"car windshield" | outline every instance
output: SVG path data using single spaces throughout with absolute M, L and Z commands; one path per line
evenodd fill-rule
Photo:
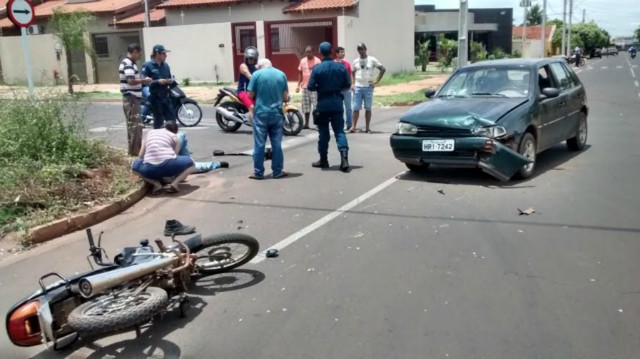
M 478 67 L 463 70 L 456 73 L 452 77 L 439 92 L 438 97 L 474 97 L 479 96 L 517 98 L 528 97 L 531 88 L 530 71 L 524 68 L 486 67 Z

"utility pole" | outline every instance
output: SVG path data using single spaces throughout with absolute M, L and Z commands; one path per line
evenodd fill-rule
M 148 0 L 144 0 L 144 26 L 146 27 L 150 27 L 150 17 L 148 4 Z
M 542 56 L 540 57 L 545 58 L 546 56 L 546 44 L 547 46 L 546 37 L 546 20 L 547 20 L 546 16 L 547 0 L 543 0 L 543 6 L 542 23 L 542 27 L 541 31 L 542 35 L 541 34 L 542 40 Z
M 563 0 L 563 14 L 562 35 L 562 39 L 561 52 L 563 55 L 567 55 L 566 44 L 566 39 L 567 23 L 566 18 L 567 4 L 567 0 Z
M 573 7 L 573 0 L 569 0 L 569 20 L 567 44 L 567 53 L 571 53 L 570 52 L 572 48 L 571 39 L 572 27 Z
M 521 0 L 520 5 L 520 7 L 524 7 L 524 19 L 523 24 L 522 45 L 522 56 L 524 57 L 526 37 L 527 25 L 527 7 L 532 5 L 531 4 L 531 0 Z
M 586 9 L 583 9 L 582 23 L 585 23 L 586 15 Z
M 468 6 L 468 0 L 460 0 L 459 28 L 458 35 L 458 68 L 466 65 L 468 61 L 468 30 L 467 26 Z

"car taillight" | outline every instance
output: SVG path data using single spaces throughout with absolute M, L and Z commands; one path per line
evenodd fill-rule
M 8 335 L 14 344 L 20 346 L 32 346 L 41 344 L 41 330 L 38 317 L 38 312 L 40 305 L 39 301 L 35 300 L 27 303 L 15 310 L 11 315 L 8 321 L 7 326 Z

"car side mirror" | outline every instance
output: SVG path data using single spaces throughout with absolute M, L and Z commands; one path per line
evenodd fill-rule
M 430 98 L 431 98 L 435 95 L 436 91 L 432 89 L 430 89 L 425 92 L 425 97 Z
M 542 95 L 543 95 L 547 98 L 554 98 L 559 96 L 560 94 L 560 90 L 556 88 L 549 87 L 542 89 Z

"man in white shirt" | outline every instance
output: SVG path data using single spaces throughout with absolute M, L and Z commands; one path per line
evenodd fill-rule
M 127 127 L 128 151 L 130 156 L 138 156 L 142 143 L 142 130 L 143 126 L 141 121 L 140 114 L 142 90 L 142 86 L 151 82 L 149 78 L 141 79 L 136 63 L 139 59 L 141 55 L 141 46 L 135 43 L 128 45 L 127 56 L 122 61 L 119 66 L 119 70 L 120 90 L 123 97 L 123 106 Z
M 352 106 L 353 110 L 353 125 L 349 131 L 355 134 L 360 112 L 364 101 L 366 124 L 366 133 L 371 133 L 370 126 L 372 111 L 372 107 L 374 87 L 380 82 L 386 70 L 382 64 L 374 57 L 367 54 L 367 48 L 364 43 L 360 43 L 357 47 L 358 52 L 360 56 L 352 62 L 352 66 L 355 82 L 352 86 L 354 91 L 353 102 Z M 380 70 L 376 79 L 374 82 L 374 72 L 375 69 Z

